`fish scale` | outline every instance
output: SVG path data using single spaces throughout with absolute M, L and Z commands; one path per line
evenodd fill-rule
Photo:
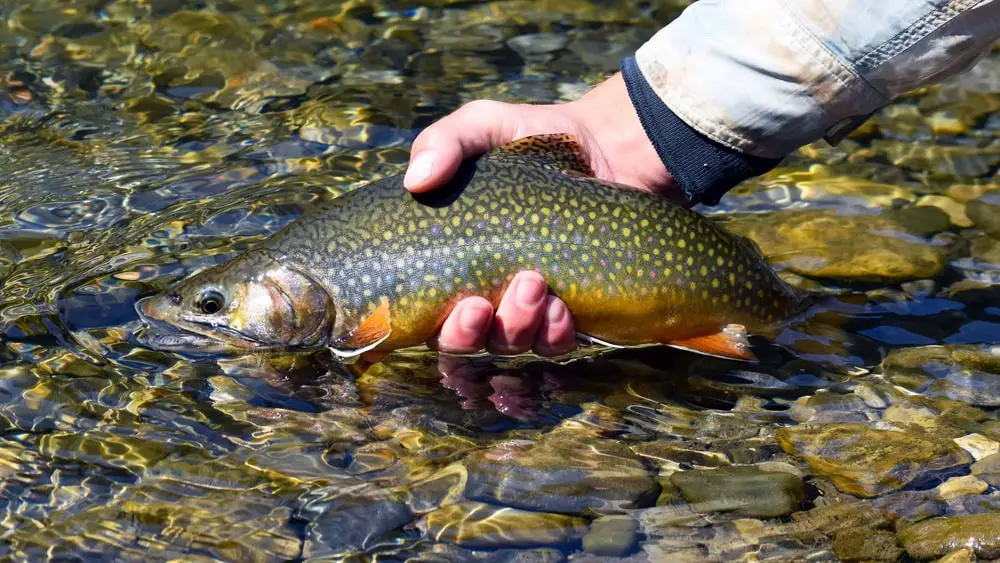
M 803 293 L 787 285 L 770 269 L 754 243 L 685 208 L 646 192 L 596 180 L 579 158 L 574 141 L 563 136 L 541 136 L 519 141 L 464 164 L 453 182 L 442 190 L 414 196 L 404 189 L 400 175 L 384 179 L 325 203 L 234 262 L 196 274 L 170 290 L 192 309 L 207 287 L 223 294 L 257 295 L 252 288 L 235 290 L 241 272 L 291 272 L 306 279 L 312 302 L 326 298 L 327 336 L 313 345 L 332 345 L 344 352 L 374 346 L 387 350 L 419 344 L 433 336 L 459 298 L 481 295 L 496 305 L 513 276 L 521 270 L 538 270 L 570 309 L 577 329 L 600 341 L 621 345 L 661 342 L 697 350 L 716 354 L 719 340 L 732 340 L 734 324 L 758 332 L 801 311 L 807 301 Z M 173 310 L 150 302 L 139 310 L 146 316 L 213 337 L 184 319 L 184 304 Z M 225 310 L 214 314 L 217 327 L 234 329 L 273 312 L 246 313 L 229 297 Z M 271 290 L 286 302 L 284 316 L 303 317 L 301 297 Z M 272 274 L 289 286 L 292 274 Z M 246 348 L 266 343 L 244 342 Z

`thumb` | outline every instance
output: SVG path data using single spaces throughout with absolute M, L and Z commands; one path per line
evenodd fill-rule
M 469 103 L 423 130 L 414 141 L 410 156 L 409 166 L 404 177 L 404 187 L 415 193 L 425 192 L 441 186 L 450 181 L 465 158 L 481 154 L 513 140 L 522 117 L 517 106 L 488 100 L 478 100 Z

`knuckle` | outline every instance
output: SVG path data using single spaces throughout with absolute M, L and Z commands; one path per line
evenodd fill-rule
M 455 113 L 492 113 L 502 110 L 507 104 L 495 100 L 479 99 L 464 103 Z

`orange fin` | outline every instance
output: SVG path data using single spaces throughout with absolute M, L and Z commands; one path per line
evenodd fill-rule
M 718 333 L 681 340 L 672 341 L 667 343 L 669 346 L 706 355 L 728 359 L 735 359 L 756 362 L 757 358 L 751 351 L 745 326 L 737 324 L 730 324 Z
M 383 299 L 380 305 L 359 324 L 357 328 L 348 335 L 334 343 L 330 348 L 333 353 L 342 358 L 353 357 L 372 350 L 388 338 L 391 332 L 390 323 L 390 313 L 388 300 Z
M 583 154 L 577 139 L 571 134 L 546 134 L 526 137 L 510 142 L 492 151 L 486 158 L 493 161 L 535 163 L 551 169 L 565 171 L 593 178 L 594 173 Z

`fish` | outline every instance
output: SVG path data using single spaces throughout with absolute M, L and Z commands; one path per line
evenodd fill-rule
M 442 189 L 420 194 L 407 192 L 400 176 L 386 177 L 323 203 L 239 256 L 191 275 L 135 304 L 145 325 L 174 331 L 160 340 L 161 348 L 219 353 L 286 351 L 328 348 L 341 360 L 370 351 L 388 351 L 424 344 L 434 337 L 457 302 L 469 296 L 483 296 L 496 306 L 516 272 L 535 269 L 548 281 L 551 293 L 566 302 L 582 340 L 613 347 L 661 344 L 721 358 L 755 361 L 747 335 L 767 332 L 809 307 L 809 294 L 786 283 L 772 270 L 756 243 L 667 198 L 596 178 L 571 135 L 538 135 L 514 141 L 463 163 L 453 180 Z

